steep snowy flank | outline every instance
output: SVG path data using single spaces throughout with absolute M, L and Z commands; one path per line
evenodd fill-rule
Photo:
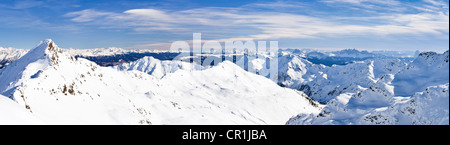
M 20 105 L 42 121 L 49 124 L 146 124 L 150 123 L 143 108 L 139 108 L 139 103 L 146 103 L 144 98 L 141 101 L 139 95 L 133 95 L 133 89 L 124 90 L 121 85 L 132 88 L 133 83 L 138 77 L 142 78 L 139 74 L 129 75 L 125 75 L 110 68 L 100 68 L 95 64 L 84 59 L 76 60 L 72 57 L 65 54 L 49 39 L 42 42 L 23 57 L 1 70 L 0 79 L 0 84 L 1 92 L 8 97 L 16 101 Z
M 220 122 L 219 124 L 281 124 L 294 115 L 296 111 L 305 112 L 311 112 L 314 114 L 318 114 L 320 105 L 310 99 L 304 94 L 298 91 L 280 87 L 275 83 L 264 77 L 247 72 L 229 61 L 225 61 L 214 67 L 201 71 L 195 71 L 191 73 L 181 70 L 168 75 L 161 80 L 161 84 L 164 88 L 161 96 L 167 96 L 163 99 L 171 99 L 180 111 L 173 112 L 181 115 L 171 116 L 165 120 L 161 122 L 168 122 L 171 124 L 178 124 L 180 120 L 189 120 L 193 124 L 201 124 L 199 123 L 213 124 Z M 164 113 L 160 115 L 168 116 L 172 114 Z M 161 110 L 168 110 L 163 108 Z
M 194 71 L 195 70 L 201 70 L 204 68 L 200 65 L 179 61 L 161 61 L 152 57 L 145 57 L 130 63 L 125 63 L 112 67 L 120 71 L 128 71 L 135 70 L 150 74 L 158 78 L 162 78 L 164 76 L 168 73 L 173 73 L 178 70 Z
M 37 119 L 29 112 L 24 108 L 12 100 L 7 98 L 4 96 L 0 95 L 0 124 L 5 125 L 9 125 L 28 124 L 43 124 L 42 122 Z
M 341 94 L 359 92 L 368 88 L 372 85 L 376 83 L 376 80 L 387 74 L 395 74 L 406 67 L 407 63 L 404 60 L 387 58 L 381 59 L 370 59 L 363 61 L 358 61 L 345 65 L 339 65 L 327 66 L 318 64 L 314 64 L 296 54 L 281 52 L 278 58 L 279 65 L 278 66 L 278 78 L 277 83 L 281 86 L 302 91 L 315 100 L 320 102 L 325 103 L 335 98 Z M 257 61 L 253 58 L 249 58 L 248 64 L 249 68 L 256 66 L 260 67 L 265 66 L 264 59 L 258 59 L 262 61 Z
M 384 59 L 377 59 L 373 60 L 373 66 L 374 64 L 373 71 L 375 78 L 379 78 L 387 74 L 396 74 L 402 70 L 404 70 L 409 62 L 405 62 L 405 60 L 402 60 L 397 58 L 393 59 L 388 58 Z
M 382 109 L 377 109 L 372 112 L 365 115 L 360 119 L 360 124 L 416 124 L 420 125 L 443 124 L 449 124 L 449 85 L 448 83 L 444 85 L 433 86 L 426 88 L 425 91 L 415 93 L 415 95 L 406 101 L 397 102 L 386 110 Z
M 382 89 L 377 89 L 377 91 L 371 91 L 372 94 L 361 95 L 361 97 L 369 97 L 372 99 L 383 99 L 390 104 L 384 107 L 368 107 L 360 106 L 356 107 L 351 103 L 347 104 L 344 102 L 338 102 L 330 103 L 319 115 L 305 114 L 300 114 L 297 116 L 290 119 L 286 124 L 361 124 L 408 125 L 414 124 L 421 125 L 428 125 L 435 124 L 440 125 L 445 124 L 449 124 L 449 83 L 443 85 L 427 87 L 424 92 L 417 92 L 413 97 L 401 97 L 381 96 L 383 93 L 392 94 L 392 92 L 382 92 Z
M 317 65 L 310 62 L 295 55 L 284 55 L 279 58 L 280 62 L 279 69 L 279 84 L 286 87 L 296 89 L 304 92 L 317 101 L 325 103 L 341 94 L 348 93 L 354 93 L 362 90 L 374 84 L 379 77 L 385 74 L 395 73 L 405 65 L 407 65 L 396 59 L 384 59 L 360 61 L 345 65 L 334 65 L 330 67 L 322 65 Z
M 320 76 L 313 80 L 304 84 L 300 90 L 307 92 L 312 98 L 320 102 L 327 102 L 332 99 L 341 94 L 349 92 L 356 92 L 364 88 L 367 88 L 375 82 L 373 71 L 373 60 L 368 62 L 357 62 L 350 64 L 342 66 L 338 65 L 324 69 L 323 72 L 319 72 L 315 76 Z
M 326 66 L 320 65 L 315 65 L 308 61 L 302 58 L 301 58 L 297 55 L 285 54 L 287 55 L 281 55 L 279 58 L 278 79 L 278 83 L 283 86 L 287 86 L 285 87 L 300 89 L 303 84 L 321 76 L 316 76 L 316 74 L 318 74 L 324 70 Z
M 286 124 L 448 124 L 448 106 L 449 102 L 448 85 L 449 81 L 448 78 L 449 74 L 448 69 L 448 51 L 443 54 L 429 53 L 423 53 L 403 70 L 399 73 L 395 74 L 384 74 L 372 84 L 367 87 L 360 87 L 357 91 L 345 92 L 330 100 L 323 109 L 319 115 L 301 114 L 290 119 Z M 413 89 L 407 88 L 412 87 Z
M 449 82 L 449 51 L 447 51 L 442 54 L 438 54 L 434 52 L 429 52 L 421 53 L 413 62 L 408 65 L 406 69 L 395 75 L 395 77 L 392 83 L 395 87 L 395 96 L 409 96 L 413 95 L 415 91 L 419 90 L 423 90 L 428 87 L 431 86 L 443 84 Z
M 38 119 L 47 124 L 284 124 L 286 120 L 299 113 L 312 114 L 318 114 L 321 106 L 302 93 L 297 91 L 280 87 L 270 80 L 248 72 L 229 62 L 225 62 L 215 67 L 201 71 L 195 71 L 179 69 L 173 73 L 169 73 L 161 79 L 155 77 L 139 71 L 121 71 L 108 67 L 101 67 L 96 64 L 85 59 L 75 59 L 61 51 L 51 40 L 45 40 L 20 59 L 0 71 L 0 90 L 3 94 L 12 99 Z M 1 119 L 9 118 L 2 115 Z
M 45 69 L 50 66 L 59 64 L 62 61 L 70 59 L 74 59 L 73 58 L 62 54 L 62 50 L 55 45 L 50 39 L 48 39 L 43 41 L 37 46 L 22 57 L 16 61 L 15 61 L 0 71 L 0 93 L 5 96 L 10 97 L 14 92 L 16 87 L 22 85 L 23 81 L 31 78 L 36 77 Z M 59 58 L 63 56 L 65 58 Z

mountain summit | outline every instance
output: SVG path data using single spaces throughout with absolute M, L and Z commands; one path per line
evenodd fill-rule
M 308 98 L 305 94 L 291 89 L 283 88 L 266 78 L 246 71 L 231 62 L 224 62 L 216 66 L 202 70 L 195 71 L 184 68 L 190 64 L 166 62 L 162 63 L 158 60 L 151 58 L 136 64 L 138 70 L 151 70 L 139 68 L 153 67 L 153 63 L 158 71 L 141 72 L 133 69 L 129 71 L 120 71 L 111 67 L 102 67 L 92 62 L 82 58 L 75 59 L 71 56 L 64 53 L 53 41 L 48 39 L 43 41 L 24 56 L 9 65 L 0 71 L 0 97 L 5 96 L 15 101 L 2 101 L 6 103 L 17 103 L 24 112 L 29 112 L 41 122 L 51 124 L 283 124 L 291 117 L 299 113 L 319 113 L 322 106 Z
M 42 40 L 41 45 L 37 45 L 39 46 L 35 48 L 36 50 L 37 51 L 38 51 L 43 48 L 44 48 L 44 55 L 49 57 L 50 59 L 50 63 L 53 65 L 55 65 L 59 63 L 60 62 L 60 58 L 63 52 L 51 39 L 47 39 L 43 41 Z M 39 48 L 41 49 L 36 49 Z
M 74 60 L 74 58 L 63 54 L 63 52 L 51 39 L 47 39 L 42 41 L 34 48 L 29 51 L 29 52 L 0 71 L 0 94 L 4 95 L 11 98 L 14 91 L 17 86 L 21 85 L 23 80 L 30 78 L 37 77 L 39 74 L 41 72 L 48 67 L 53 65 L 57 65 L 64 61 Z

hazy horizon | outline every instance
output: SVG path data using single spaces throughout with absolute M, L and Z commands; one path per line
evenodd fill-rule
M 212 1 L 198 0 L 190 1 L 156 0 L 143 2 L 138 0 L 126 1 L 121 0 L 112 2 L 104 0 L 93 1 L 77 0 L 60 1 L 52 0 L 24 0 L 20 1 L 7 0 L 0 2 L 0 33 L 0 47 L 8 48 L 31 49 L 40 41 L 47 38 L 51 38 L 62 48 L 86 49 L 116 47 L 126 49 L 168 49 L 173 41 L 187 41 L 192 40 L 192 33 L 202 33 L 202 40 L 231 41 L 235 40 L 248 41 L 279 41 L 279 48 L 318 49 L 332 50 L 339 49 L 415 51 L 430 51 L 443 52 L 449 49 L 449 0 L 381 0 L 377 1 L 361 0 L 328 0 L 308 1 L 274 0 L 228 1 L 224 0 Z

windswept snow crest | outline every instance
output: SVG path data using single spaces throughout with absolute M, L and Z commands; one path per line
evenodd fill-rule
M 7 103 L 16 103 L 39 120 L 46 124 L 284 124 L 285 121 L 299 113 L 319 113 L 321 106 L 304 94 L 298 91 L 281 87 L 270 80 L 258 75 L 247 72 L 230 62 L 224 62 L 214 67 L 200 71 L 194 70 L 183 70 L 176 62 L 175 69 L 163 69 L 162 73 L 167 73 L 162 78 L 155 74 L 150 75 L 146 73 L 134 70 L 130 71 L 122 71 L 109 67 L 102 67 L 85 59 L 73 57 L 64 53 L 53 41 L 48 39 L 42 42 L 23 57 L 9 65 L 0 71 L 0 93 L 15 101 Z M 9 118 L 6 116 L 0 116 L 3 120 Z M 168 61 L 168 66 L 173 66 Z
M 387 72 L 379 78 L 373 77 L 371 82 L 367 86 L 359 85 L 357 90 L 348 92 L 341 93 L 327 101 L 325 106 L 319 115 L 311 114 L 300 114 L 290 119 L 286 124 L 388 124 L 392 125 L 399 124 L 449 124 L 449 95 L 448 90 L 449 86 L 449 73 L 448 50 L 442 54 L 438 54 L 433 52 L 425 52 L 420 54 L 414 61 L 410 63 L 403 69 L 394 70 L 399 73 Z
M 120 71 L 130 71 L 135 70 L 147 73 L 158 78 L 162 78 L 164 76 L 169 73 L 174 73 L 174 72 L 179 70 L 183 70 L 191 72 L 195 70 L 201 70 L 207 68 L 200 65 L 194 63 L 190 63 L 176 60 L 170 61 L 161 61 L 150 56 L 146 56 L 146 57 L 140 59 L 136 61 L 129 63 L 125 63 L 112 67 Z

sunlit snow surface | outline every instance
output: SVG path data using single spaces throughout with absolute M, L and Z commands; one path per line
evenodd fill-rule
M 309 100 L 306 95 L 298 91 L 281 87 L 270 80 L 258 75 L 247 72 L 230 62 L 224 62 L 215 67 L 201 71 L 185 70 L 181 69 L 173 73 L 167 74 L 163 78 L 138 71 L 120 71 L 107 67 L 101 67 L 92 62 L 81 58 L 77 60 L 65 54 L 50 40 L 46 40 L 21 58 L 0 71 L 2 94 L 16 101 L 22 112 L 29 112 L 39 121 L 46 124 L 283 124 L 291 117 L 299 113 L 319 113 L 320 107 L 316 102 Z M 8 118 L 6 115 L 0 118 Z
M 212 67 L 179 61 L 161 61 L 152 57 L 145 57 L 133 62 L 125 63 L 112 67 L 102 67 L 86 59 L 73 57 L 72 53 L 80 54 L 86 51 L 70 50 L 64 52 L 51 40 L 45 40 L 27 53 L 8 49 L 2 56 L 12 53 L 18 55 L 7 59 L 18 59 L 0 70 L 0 105 L 0 124 L 449 124 L 449 118 L 449 84 L 448 51 L 442 54 L 431 52 L 419 53 L 415 59 L 399 57 L 388 57 L 379 53 L 371 53 L 363 51 L 347 50 L 329 53 L 310 52 L 295 50 L 282 50 L 278 55 L 278 75 L 276 79 L 251 73 L 244 70 L 244 66 L 239 66 L 228 61 Z M 266 56 L 259 58 L 248 56 L 248 69 L 262 71 L 266 64 L 265 60 L 271 60 L 275 56 Z M 97 49 L 87 51 L 89 55 L 113 54 L 126 52 L 119 49 Z M 346 61 L 345 65 L 331 65 L 332 61 Z M 316 63 L 326 61 L 326 65 Z M 237 64 L 246 64 L 238 60 Z M 311 58 L 318 62 L 311 63 Z

